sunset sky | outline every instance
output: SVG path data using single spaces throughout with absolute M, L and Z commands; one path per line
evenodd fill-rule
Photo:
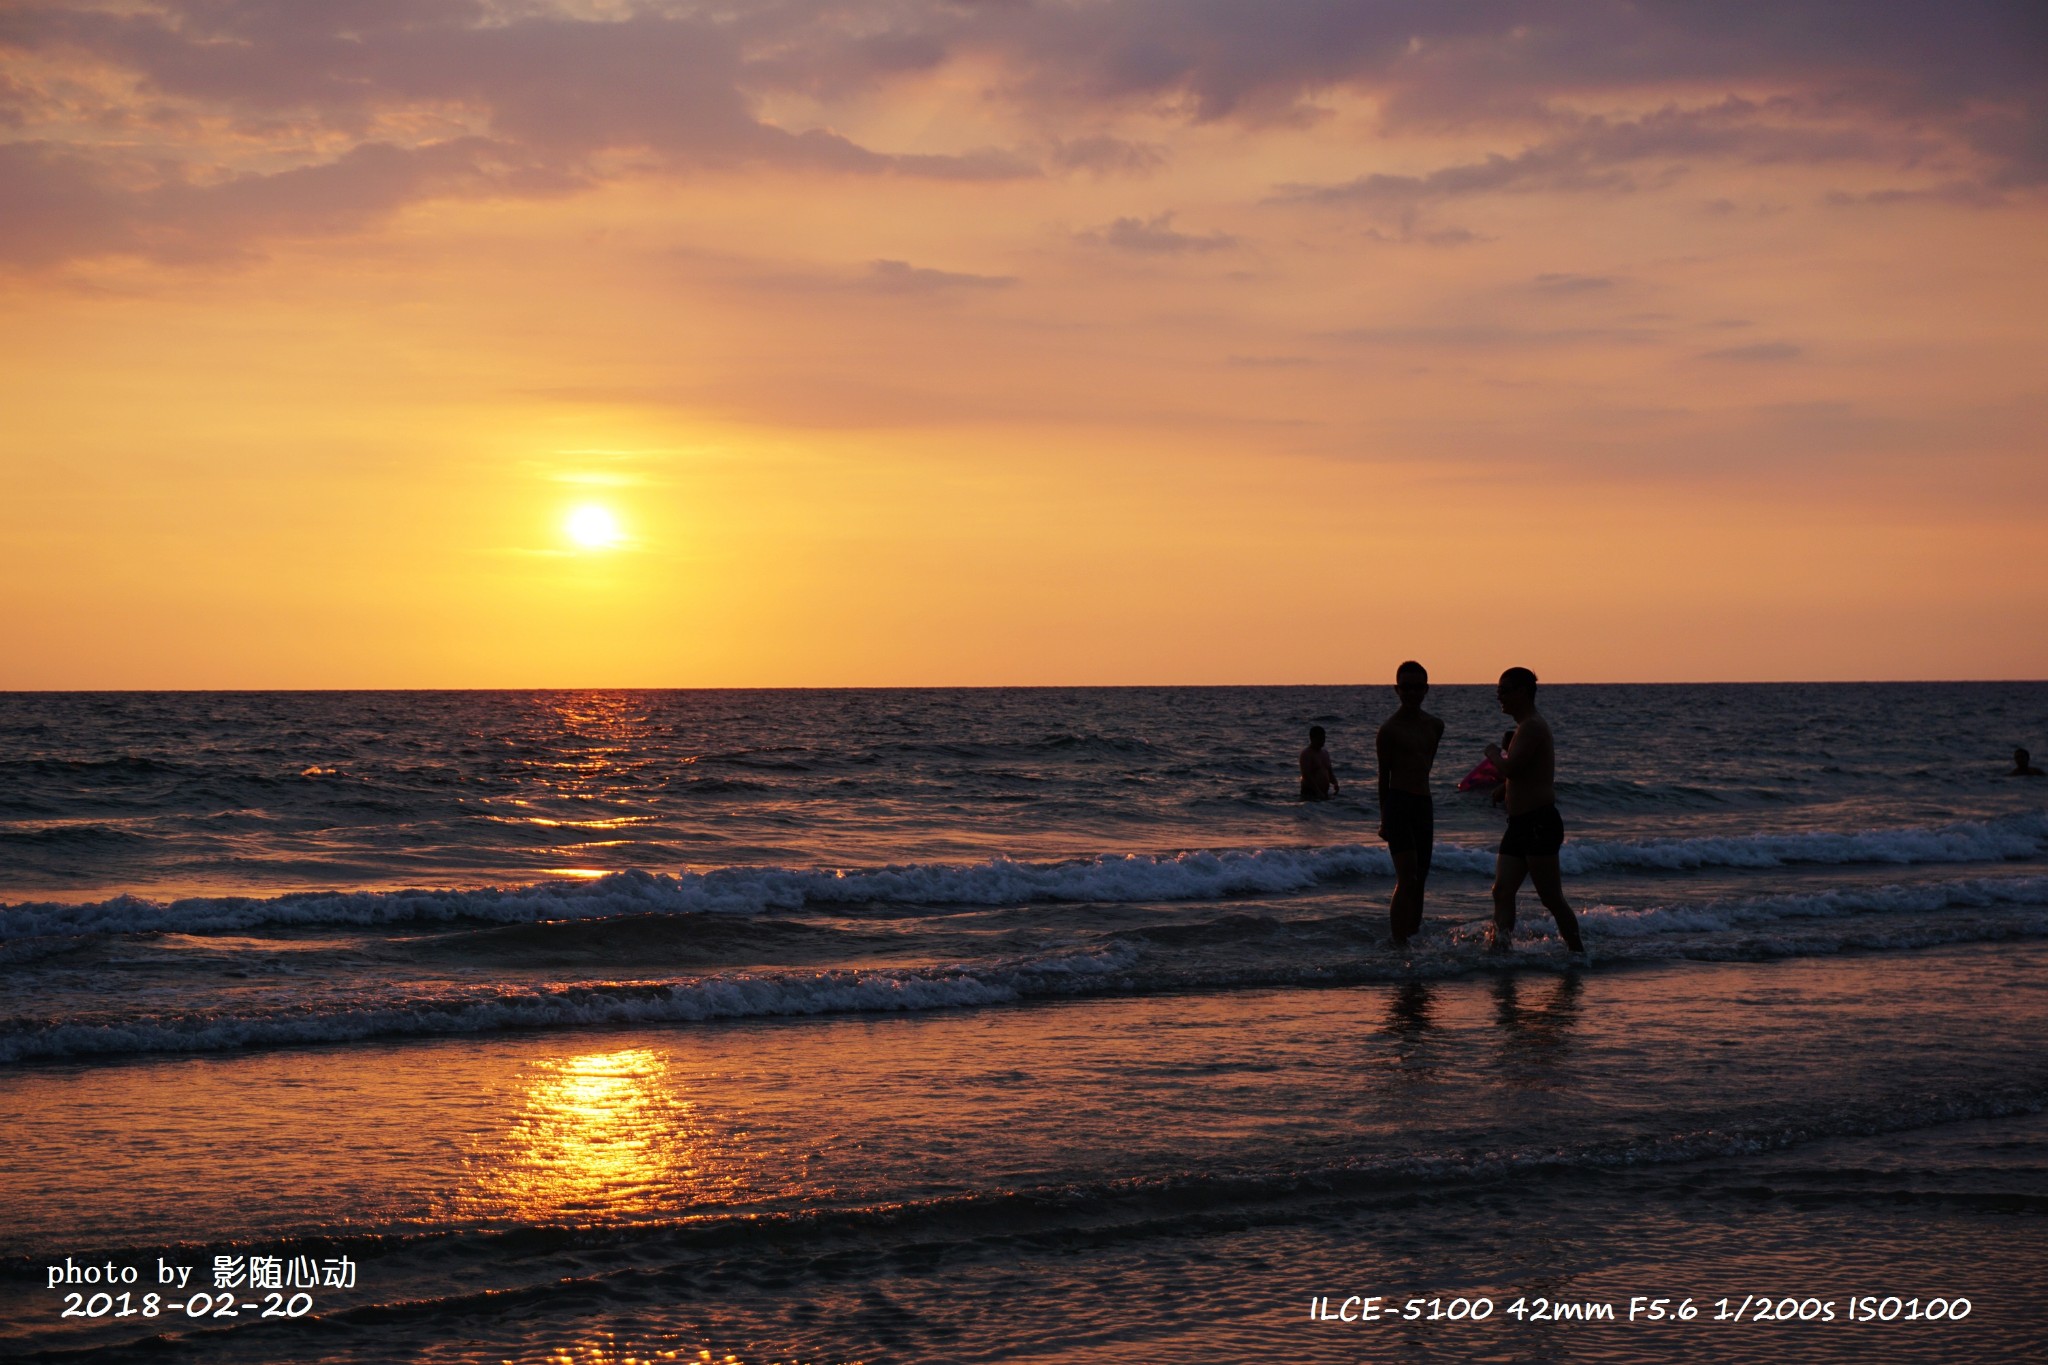
M 1382 682 L 1409 655 L 1456 682 L 1525 663 L 1552 680 L 2048 677 L 2048 8 L 2018 3 L 1130 0 L 681 4 L 462 0 L 118 0 L 103 4 L 13 0 L 0 27 L 0 688 Z

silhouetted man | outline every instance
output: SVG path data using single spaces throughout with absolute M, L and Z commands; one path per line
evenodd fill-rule
M 1321 801 L 1340 791 L 1325 743 L 1325 729 L 1320 726 L 1312 726 L 1309 733 L 1309 745 L 1300 753 L 1301 799 L 1305 801 Z
M 1559 855 L 1565 832 L 1555 802 L 1555 755 L 1552 729 L 1535 708 L 1536 676 L 1526 668 L 1515 667 L 1503 672 L 1496 691 L 1502 710 L 1518 722 L 1508 750 L 1489 743 L 1485 753 L 1504 777 L 1508 828 L 1500 844 L 1493 892 L 1494 918 L 1488 945 L 1492 952 L 1510 952 L 1518 889 L 1526 877 L 1533 882 L 1542 904 L 1550 911 L 1569 950 L 1576 955 L 1585 952 L 1574 913 L 1562 893 Z
M 1445 728 L 1444 722 L 1420 709 L 1429 687 L 1426 669 L 1416 661 L 1406 661 L 1397 668 L 1395 685 L 1400 707 L 1378 730 L 1376 742 L 1381 820 L 1378 833 L 1387 844 L 1397 877 L 1389 909 L 1391 941 L 1399 949 L 1421 929 L 1425 887 L 1433 856 L 1433 803 L 1429 788 L 1430 772 Z
M 2008 776 L 2041 776 L 2046 775 L 2043 770 L 2032 765 L 2030 753 L 2026 748 L 2015 748 L 2013 756 L 2014 766 Z

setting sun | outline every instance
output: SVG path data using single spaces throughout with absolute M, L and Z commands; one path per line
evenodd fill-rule
M 586 549 L 601 549 L 616 546 L 624 540 L 624 534 L 617 519 L 608 508 L 593 503 L 577 507 L 570 513 L 565 523 L 565 529 L 568 536 L 578 547 Z

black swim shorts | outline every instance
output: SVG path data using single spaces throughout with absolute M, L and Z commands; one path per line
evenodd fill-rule
M 1433 802 L 1431 796 L 1388 789 L 1383 795 L 1382 822 L 1389 851 L 1393 853 L 1414 852 L 1419 854 L 1424 872 L 1428 871 L 1433 849 Z
M 1546 806 L 1509 817 L 1507 828 L 1498 849 L 1501 855 L 1523 859 L 1558 855 L 1564 840 L 1564 825 L 1555 804 Z

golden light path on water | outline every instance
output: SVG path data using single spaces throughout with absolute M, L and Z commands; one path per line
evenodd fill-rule
M 618 1346 L 615 1339 L 610 1341 L 592 1341 L 557 1350 L 545 1357 L 546 1365 L 653 1365 L 657 1362 L 681 1362 L 685 1365 L 750 1365 L 740 1356 L 729 1354 L 715 1354 L 709 1350 L 631 1348 Z
M 470 1215 L 528 1225 L 620 1221 L 663 1214 L 684 1215 L 743 1200 L 771 1175 L 746 1157 L 743 1132 L 717 1132 L 691 1097 L 668 1054 L 656 1048 L 633 1047 L 531 1059 L 523 1066 L 508 1125 L 480 1139 L 465 1162 L 472 1178 L 458 1201 Z M 549 1347 L 540 1358 L 550 1365 L 646 1365 L 676 1361 L 686 1365 L 770 1365 L 765 1361 L 703 1347 L 699 1336 L 660 1330 L 623 1336 L 607 1330 Z M 775 1193 L 801 1193 L 801 1183 Z
M 626 1217 L 686 1209 L 700 1200 L 707 1165 L 711 1137 L 673 1077 L 666 1056 L 649 1048 L 628 1049 L 538 1059 L 529 1063 L 522 1078 L 523 1094 L 509 1127 L 469 1159 L 475 1178 L 469 1199 L 476 1214 L 543 1223 Z
M 547 876 L 575 880 L 595 880 L 619 869 L 617 865 L 595 865 L 584 856 L 592 850 L 631 846 L 632 838 L 593 839 L 576 834 L 613 833 L 626 836 L 659 818 L 654 812 L 580 816 L 574 812 L 583 804 L 646 799 L 638 775 L 651 762 L 637 753 L 648 721 L 642 702 L 621 693 L 574 692 L 538 700 L 563 737 L 574 737 L 574 755 L 528 764 L 532 780 L 526 795 L 483 799 L 486 819 L 500 823 L 565 831 L 565 841 L 553 848 L 561 863 L 536 869 Z M 671 767 L 694 760 L 670 760 Z

